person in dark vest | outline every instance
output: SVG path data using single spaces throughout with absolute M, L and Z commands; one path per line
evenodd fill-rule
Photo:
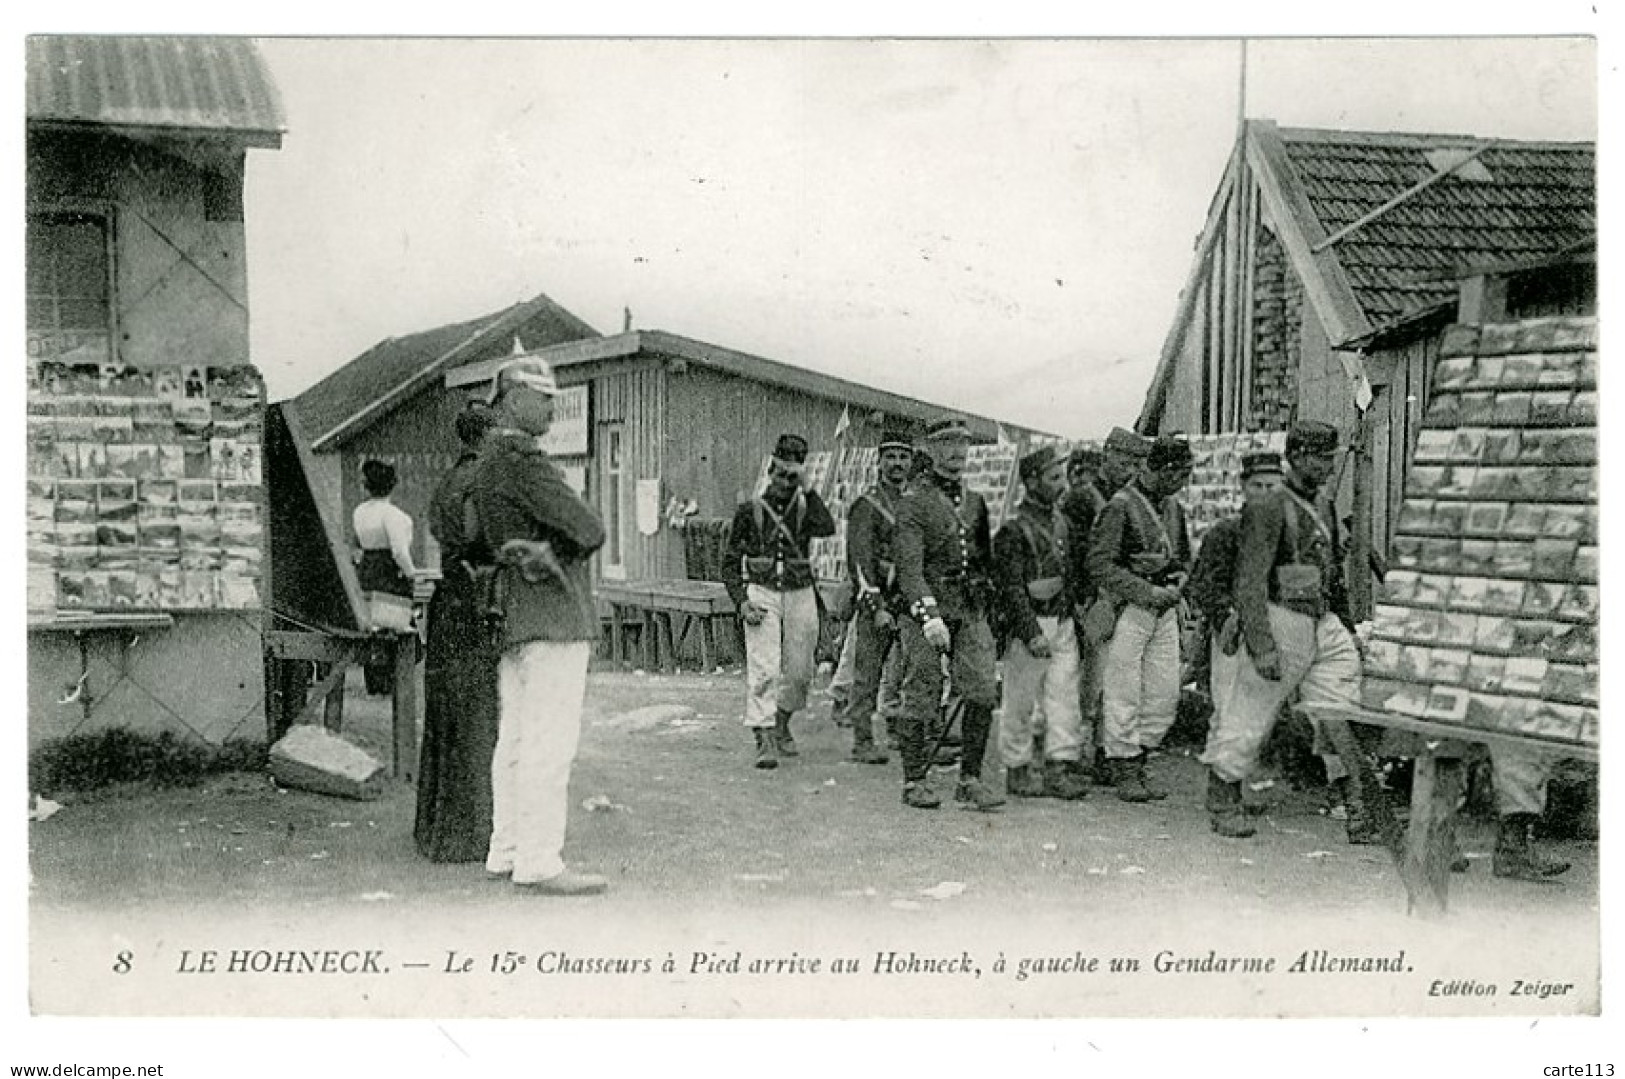
M 997 533 L 993 546 L 1000 636 L 1003 641 L 1004 683 L 998 742 L 1006 774 L 1006 793 L 1019 797 L 1050 797 L 1067 800 L 1083 799 L 1088 789 L 1081 762 L 1087 745 L 1092 766 L 1092 739 L 1084 736 L 1079 689 L 1078 642 L 1073 623 L 1073 604 L 1067 583 L 1056 502 L 1065 489 L 1065 465 L 1052 446 L 1042 446 L 1023 457 L 1018 466 L 1025 495 Z M 1036 713 L 1043 721 L 1043 762 L 1036 766 L 1033 757 Z
M 1110 432 L 1101 451 L 1081 447 L 1071 453 L 1069 490 L 1060 502 L 1061 538 L 1066 557 L 1067 583 L 1074 605 L 1074 621 L 1079 640 L 1079 688 L 1084 730 L 1091 742 L 1084 752 L 1096 784 L 1111 785 L 1112 776 L 1104 764 L 1101 676 L 1106 642 L 1115 623 L 1116 613 L 1108 604 L 1094 621 L 1088 617 L 1099 592 L 1088 571 L 1089 546 L 1095 520 L 1113 494 L 1141 471 L 1150 441 L 1120 426 Z
M 810 554 L 811 540 L 834 535 L 834 520 L 818 493 L 802 488 L 808 445 L 802 437 L 788 433 L 778 438 L 770 460 L 768 486 L 762 495 L 738 506 L 729 530 L 728 557 L 724 564 L 725 585 L 743 620 L 746 655 L 747 696 L 743 722 L 755 733 L 757 769 L 776 769 L 779 758 L 799 755 L 789 726 L 793 714 L 805 706 L 813 673 L 819 630 L 819 614 Z
M 1228 653 L 1230 631 L 1221 631 L 1221 647 L 1213 654 L 1214 715 L 1202 761 L 1210 768 L 1206 804 L 1215 833 L 1229 838 L 1246 838 L 1255 832 L 1243 809 L 1240 784 L 1251 776 L 1283 703 L 1296 691 L 1302 704 L 1358 708 L 1362 660 L 1352 633 L 1344 575 L 1345 543 L 1333 508 L 1322 491 L 1335 466 L 1338 443 L 1337 429 L 1321 422 L 1300 422 L 1287 434 L 1287 479 L 1279 491 L 1248 501 L 1241 515 L 1233 585 L 1237 647 Z M 1346 826 L 1350 843 L 1376 842 L 1376 831 L 1356 799 L 1350 798 Z M 1318 747 L 1331 768 L 1341 769 L 1329 747 Z
M 1152 443 L 1143 472 L 1123 486 L 1106 505 L 1092 529 L 1088 570 L 1101 595 L 1119 611 L 1105 647 L 1103 671 L 1103 745 L 1119 799 L 1136 804 L 1166 798 L 1166 793 L 1147 781 L 1147 753 L 1158 748 L 1175 718 L 1181 684 L 1179 602 L 1191 557 L 1183 510 L 1173 496 L 1188 483 L 1194 462 L 1188 442 L 1166 435 Z
M 397 483 L 397 472 L 393 465 L 370 458 L 362 465 L 363 485 L 369 497 L 353 511 L 352 524 L 355 540 L 360 552 L 357 567 L 358 580 L 362 591 L 383 593 L 410 599 L 413 594 L 416 569 L 411 552 L 414 528 L 411 516 L 393 504 L 390 497 Z M 393 664 L 388 659 L 363 666 L 366 688 L 370 695 L 388 695 L 393 689 Z
M 549 364 L 537 356 L 520 356 L 497 369 L 490 401 L 498 420 L 470 483 L 468 497 L 477 536 L 495 555 L 493 606 L 501 621 L 499 677 L 500 724 L 492 767 L 492 831 L 485 869 L 494 876 L 509 875 L 516 886 L 541 895 L 587 895 L 606 891 L 604 877 L 570 870 L 561 858 L 568 814 L 568 784 L 579 741 L 589 655 L 599 627 L 588 560 L 606 539 L 603 524 L 537 443 L 551 426 L 558 387 Z
M 967 489 L 962 480 L 970 433 L 962 420 L 948 419 L 932 424 L 927 439 L 933 470 L 910 488 L 899 505 L 896 549 L 899 586 L 909 614 L 899 626 L 906 667 L 903 688 L 902 744 L 905 806 L 934 809 L 941 803 L 927 782 L 931 761 L 926 732 L 933 727 L 943 700 L 943 655 L 948 656 L 951 684 L 963 702 L 961 725 L 962 750 L 955 800 L 971 809 L 989 811 L 1005 802 L 982 782 L 981 771 L 997 693 L 995 641 L 988 621 L 992 560 L 989 514 L 981 496 Z
M 1231 655 L 1239 639 L 1239 628 L 1233 628 L 1230 636 L 1221 640 L 1234 607 L 1233 589 L 1242 518 L 1237 514 L 1213 524 L 1202 540 L 1184 596 L 1201 616 L 1203 645 L 1223 645 Z M 1240 474 L 1244 505 L 1279 489 L 1284 482 L 1284 464 L 1279 453 L 1266 450 L 1246 453 L 1241 457 Z M 1208 655 L 1196 657 L 1196 682 L 1211 694 L 1211 650 Z
M 470 525 L 466 501 L 485 440 L 496 419 L 484 403 L 472 404 L 456 417 L 455 428 L 464 449 L 450 473 L 441 481 L 430 503 L 428 525 L 440 548 L 440 579 L 429 602 L 424 677 L 424 731 L 420 749 L 414 837 L 419 854 L 437 863 L 482 861 L 489 851 L 492 815 L 492 764 L 500 724 L 498 651 L 489 632 L 486 583 L 495 558 Z
M 844 714 L 845 725 L 853 731 L 852 760 L 862 763 L 886 764 L 890 756 L 874 740 L 873 723 L 884 664 L 897 642 L 897 620 L 903 613 L 897 581 L 894 545 L 898 508 L 913 460 L 912 442 L 905 431 L 885 430 L 878 448 L 878 483 L 861 495 L 847 512 L 846 545 L 849 572 L 855 591 L 856 614 L 850 631 L 854 634 L 853 680 Z

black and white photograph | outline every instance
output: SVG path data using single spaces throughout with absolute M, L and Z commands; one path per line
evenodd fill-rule
M 1595 22 L 1543 34 L 1478 27 L 1279 35 L 1249 27 L 1158 36 L 700 33 L 487 35 L 119 29 L 19 34 L 28 391 L 16 414 L 26 712 L 13 737 L 29 810 L 16 856 L 20 1041 L 65 1066 L 230 1060 L 230 1074 L 353 1071 L 295 1041 L 162 1051 L 158 1030 L 201 1020 L 337 1021 L 335 1039 L 380 1020 L 404 1020 L 373 1064 L 403 1074 L 487 1074 L 515 1066 L 494 1041 L 542 1021 L 668 1021 L 751 1036 L 718 1070 L 771 1067 L 819 1029 L 885 1046 L 884 1069 L 948 1066 L 940 1045 L 909 1063 L 918 1020 L 1044 1021 L 1073 1058 L 969 1047 L 952 1064 L 1150 1071 L 1196 1022 L 1289 1019 L 1283 1047 L 1325 1023 L 1336 1037 L 1291 1065 L 1339 1076 L 1372 1066 L 1400 1024 L 1423 1045 L 1469 1019 L 1528 1074 L 1596 1055 L 1605 981 L 1600 727 L 1599 108 L 1612 79 Z M 93 1054 L 46 1029 L 122 1021 L 130 1052 Z M 1249 1026 L 1223 1022 L 1224 1056 Z

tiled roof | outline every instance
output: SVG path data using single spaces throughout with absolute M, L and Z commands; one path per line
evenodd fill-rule
M 253 145 L 278 147 L 285 124 L 277 91 L 254 45 L 248 39 L 211 37 L 35 36 L 27 39 L 27 118 L 32 121 L 231 132 Z
M 294 398 L 302 428 L 315 442 L 408 383 L 423 376 L 449 358 L 453 352 L 468 346 L 468 353 L 459 360 L 478 360 L 508 351 L 512 335 L 523 329 L 525 345 L 532 349 L 598 335 L 595 330 L 543 295 L 482 317 L 397 338 L 386 339 Z
M 1538 259 L 1583 243 L 1596 232 L 1595 151 L 1590 143 L 1541 143 L 1483 139 L 1457 135 L 1388 134 L 1283 128 L 1279 133 L 1302 188 L 1326 233 L 1331 236 L 1437 172 L 1426 156 L 1431 150 L 1485 148 L 1477 158 L 1490 179 L 1467 178 L 1477 170 L 1463 169 L 1422 190 L 1336 242 L 1334 250 L 1360 305 L 1373 325 L 1379 326 L 1454 298 L 1461 272 L 1486 263 Z

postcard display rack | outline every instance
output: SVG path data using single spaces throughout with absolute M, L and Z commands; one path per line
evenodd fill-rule
M 250 365 L 141 367 L 33 360 L 27 368 L 27 592 L 31 679 L 31 737 L 65 733 L 98 718 L 135 726 L 183 724 L 205 741 L 218 742 L 259 709 L 263 694 L 261 620 L 266 543 L 262 452 L 265 392 L 259 373 Z M 214 671 L 215 679 L 176 679 L 172 672 L 184 668 Z
M 1552 318 L 1515 323 L 1452 327 L 1444 339 L 1433 381 L 1433 396 L 1417 439 L 1364 662 L 1361 711 L 1343 716 L 1421 734 L 1407 857 L 1433 896 L 1423 905 L 1443 909 L 1448 870 L 1441 866 L 1463 777 L 1453 740 L 1536 748 L 1553 755 L 1595 760 L 1598 746 L 1597 590 L 1597 396 L 1596 321 L 1588 318 Z
M 28 596 L 30 613 L 248 610 L 260 608 L 263 550 L 263 483 L 261 459 L 264 387 L 253 366 L 135 368 L 47 363 L 30 364 L 28 402 Z

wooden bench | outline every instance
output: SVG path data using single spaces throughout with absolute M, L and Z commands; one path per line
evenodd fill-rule
M 645 668 L 671 672 L 677 669 L 677 650 L 694 626 L 698 626 L 702 670 L 713 670 L 717 656 L 716 620 L 723 619 L 731 626 L 736 610 L 722 583 L 676 579 L 648 579 L 627 581 L 599 581 L 596 596 L 609 610 L 611 659 L 618 663 L 630 662 L 626 630 L 630 625 L 639 628 L 641 659 Z

